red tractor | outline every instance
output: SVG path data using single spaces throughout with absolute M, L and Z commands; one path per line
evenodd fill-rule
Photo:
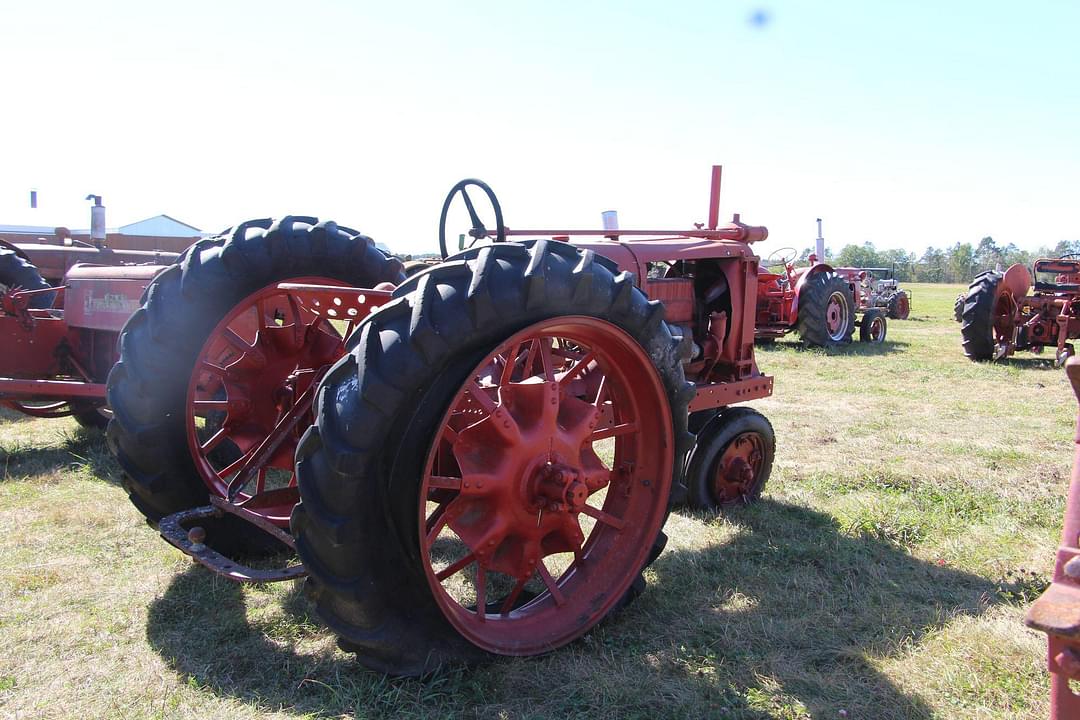
M 867 268 L 839 267 L 835 271 L 847 280 L 854 289 L 857 310 L 864 313 L 871 309 L 880 309 L 890 319 L 906 320 L 910 315 L 910 291 L 899 288 L 893 268 Z
M 1080 679 L 1080 540 L 1080 444 L 1074 450 L 1074 463 L 1065 511 L 1061 542 L 1057 554 L 1052 584 L 1030 607 L 1026 616 L 1026 625 L 1048 635 L 1047 667 L 1051 675 L 1050 700 L 1050 720 L 1069 720 L 1080 717 L 1080 694 L 1076 689 Z M 1066 372 L 1075 395 L 1080 401 L 1080 360 L 1072 359 L 1066 363 Z M 1078 422 L 1076 437 L 1080 443 L 1080 422 Z
M 1075 352 L 1069 340 L 1080 338 L 1080 261 L 1068 255 L 1058 258 L 1045 258 L 1034 261 L 1031 272 L 1022 264 L 1014 264 L 1003 273 L 988 271 L 978 275 L 970 285 L 966 296 L 957 300 L 956 311 L 960 319 L 964 354 L 974 361 L 997 360 L 1010 356 L 1015 350 L 1030 350 L 1039 354 L 1045 346 L 1055 348 L 1055 364 L 1060 365 Z
M 860 341 L 875 343 L 884 342 L 887 332 L 886 312 L 869 304 L 869 288 L 864 288 L 865 274 L 854 268 L 834 268 L 811 255 L 809 268 L 795 268 L 794 262 L 798 252 L 793 248 L 780 248 L 768 257 L 757 277 L 757 309 L 756 336 L 759 341 L 771 341 L 797 330 L 803 343 L 810 346 L 827 347 L 849 343 L 858 324 Z M 780 272 L 771 272 L 768 268 L 782 266 Z
M 765 417 L 735 404 L 771 395 L 773 379 L 759 372 L 753 354 L 758 259 L 749 244 L 767 237 L 765 227 L 718 223 L 719 169 L 714 171 L 708 226 L 690 230 L 510 230 L 493 191 L 479 180 L 461 181 L 447 197 L 439 229 L 444 261 L 406 279 L 401 263 L 377 250 L 370 239 L 337 224 L 304 217 L 252 221 L 197 244 L 155 278 L 121 335 L 120 359 L 108 378 L 108 398 L 115 415 L 107 431 L 132 501 L 169 541 L 211 569 L 234 580 L 261 582 L 307 576 L 307 590 L 320 615 L 362 663 L 379 671 L 408 675 L 497 655 L 534 655 L 571 642 L 644 589 L 643 571 L 666 544 L 662 529 L 673 502 L 718 509 L 755 500 L 771 471 L 775 436 Z M 272 539 L 296 549 L 302 564 L 271 570 L 241 566 L 230 553 L 260 551 Z M 469 214 L 471 246 L 447 258 L 447 211 L 459 194 Z M 488 197 L 496 221 L 485 227 L 467 190 L 476 187 Z
M 37 417 L 73 416 L 83 426 L 104 427 L 107 421 L 105 405 L 105 380 L 116 356 L 116 341 L 122 325 L 138 306 L 141 294 L 162 262 L 172 262 L 177 254 L 133 251 L 115 252 L 94 246 L 70 247 L 41 244 L 15 246 L 0 239 L 0 335 L 5 349 L 0 355 L 0 405 Z M 153 262 L 156 266 L 140 265 L 136 262 Z

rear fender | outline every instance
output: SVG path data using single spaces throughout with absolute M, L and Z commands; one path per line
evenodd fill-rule
M 1009 267 L 1006 271 L 1003 277 L 1002 282 L 1003 287 L 1009 290 L 1013 297 L 1018 300 L 1026 296 L 1032 284 L 1032 277 L 1026 266 L 1020 263 L 1016 263 Z
M 835 272 L 834 268 L 830 265 L 825 263 L 818 263 L 806 270 L 801 276 L 797 282 L 795 288 L 795 295 L 793 301 L 790 315 L 792 324 L 796 323 L 798 318 L 798 311 L 801 292 L 810 279 L 812 277 L 824 272 Z

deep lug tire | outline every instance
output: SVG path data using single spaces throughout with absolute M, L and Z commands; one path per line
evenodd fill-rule
M 963 322 L 963 313 L 966 301 L 966 293 L 960 293 L 954 302 L 953 314 L 955 320 L 958 324 Z
M 197 461 L 202 453 L 190 444 L 185 422 L 193 410 L 188 399 L 197 359 L 213 348 L 215 328 L 248 296 L 278 282 L 301 278 L 321 278 L 367 288 L 384 281 L 399 282 L 403 279 L 400 261 L 389 259 L 368 238 L 315 218 L 287 217 L 277 221 L 257 220 L 243 223 L 220 237 L 202 240 L 187 249 L 175 263 L 157 275 L 144 292 L 142 306 L 127 322 L 120 335 L 120 355 L 108 378 L 108 399 L 115 415 L 108 428 L 108 439 L 124 471 L 124 486 L 135 505 L 152 523 L 169 514 L 206 503 L 210 492 L 221 493 L 211 477 L 202 477 Z M 251 549 L 245 538 L 262 536 L 239 521 L 209 533 L 211 542 L 220 541 L 219 549 Z M 281 323 L 288 325 L 291 316 L 281 314 Z M 249 337 L 240 340 L 258 345 Z
M 642 570 L 657 557 L 667 539 L 660 530 L 672 496 L 685 495 L 680 471 L 693 437 L 686 432 L 687 405 L 694 392 L 680 369 L 686 347 L 662 320 L 662 305 L 650 301 L 608 261 L 564 243 L 541 241 L 531 244 L 504 243 L 467 251 L 409 281 L 354 334 L 355 348 L 329 372 L 320 389 L 315 426 L 307 432 L 296 455 L 301 502 L 294 510 L 292 526 L 300 556 L 310 573 L 306 587 L 321 616 L 365 666 L 396 675 L 419 675 L 443 665 L 481 661 L 493 653 L 519 655 L 549 651 L 576 638 L 643 589 Z M 615 444 L 612 468 L 599 463 L 591 445 L 600 429 Z M 561 573 L 546 561 L 554 554 L 576 553 L 581 557 Z M 612 403 L 598 416 L 595 393 L 611 391 Z M 592 523 L 587 540 L 573 530 L 582 514 Z M 624 539 L 616 530 L 626 512 Z
M 775 450 L 775 434 L 767 418 L 752 408 L 736 407 L 726 409 L 714 418 L 697 436 L 697 441 L 688 458 L 687 482 L 691 508 L 714 511 L 748 504 L 758 499 L 771 473 Z
M 855 326 L 855 303 L 849 286 L 845 280 L 832 272 L 825 271 L 814 273 L 800 292 L 798 312 L 798 330 L 801 339 L 806 345 L 828 347 L 851 342 Z
M 1003 285 L 1001 273 L 989 271 L 977 276 L 970 285 L 964 304 L 961 325 L 962 344 L 965 355 L 973 361 L 984 361 L 993 360 L 1001 342 L 1010 341 L 1015 323 L 1012 313 L 1014 302 L 1011 295 Z
M 860 322 L 860 328 L 859 333 L 861 342 L 879 344 L 885 341 L 887 333 L 887 323 L 886 318 L 882 311 L 877 309 L 870 309 L 864 313 Z
M 901 290 L 896 293 L 890 298 L 888 306 L 888 316 L 890 319 L 907 320 L 910 314 L 910 298 L 906 291 Z
M 22 290 L 39 290 L 51 287 L 48 282 L 44 280 L 35 266 L 12 250 L 0 246 L 0 289 L 18 288 Z M 41 309 L 51 307 L 56 293 L 43 293 L 32 297 L 29 304 L 31 308 Z

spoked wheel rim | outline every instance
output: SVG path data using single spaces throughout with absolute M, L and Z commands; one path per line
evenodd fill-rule
M 994 346 L 994 358 L 999 359 L 1007 355 L 1012 345 L 1015 334 L 1015 315 L 1016 303 L 1011 292 L 1000 285 L 995 296 L 991 318 L 992 326 L 992 339 Z
M 711 489 L 715 502 L 723 507 L 746 501 L 752 494 L 761 477 L 765 456 L 765 440 L 758 432 L 744 432 L 734 437 L 719 456 L 714 467 Z
M 876 316 L 871 319 L 867 333 L 869 342 L 874 343 L 879 343 L 884 340 L 885 332 L 885 323 L 882 317 Z
M 850 309 L 848 301 L 844 293 L 837 291 L 830 294 L 826 307 L 826 327 L 829 338 L 833 341 L 841 341 L 845 338 L 849 323 Z
M 908 296 L 905 294 L 899 294 L 897 302 L 897 319 L 907 319 L 910 311 L 910 302 Z
M 243 472 L 251 479 L 235 496 L 234 501 L 281 527 L 287 527 L 292 508 L 299 499 L 293 469 L 295 448 L 304 430 L 312 424 L 311 399 L 324 370 L 344 354 L 344 340 L 359 319 L 343 316 L 344 332 L 302 304 L 290 293 L 278 289 L 275 283 L 245 298 L 215 326 L 197 357 L 188 387 L 185 415 L 188 446 L 200 476 L 212 495 L 228 497 L 230 484 Z M 338 285 L 342 283 L 323 278 L 299 277 L 288 281 Z
M 508 339 L 477 365 L 450 404 L 428 452 L 419 498 L 419 539 L 425 576 L 442 613 L 467 640 L 491 652 L 507 655 L 529 655 L 554 649 L 584 634 L 617 604 L 641 569 L 664 520 L 672 478 L 673 446 L 671 415 L 664 387 L 649 358 L 632 338 L 616 326 L 596 318 L 574 316 L 551 319 L 530 326 Z

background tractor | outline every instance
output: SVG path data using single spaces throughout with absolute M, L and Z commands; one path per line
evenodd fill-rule
M 1014 264 L 1003 273 L 988 271 L 977 276 L 972 282 L 962 303 L 957 299 L 965 355 L 974 361 L 997 360 L 1007 357 L 1017 350 L 1030 350 L 1039 354 L 1047 346 L 1055 349 L 1055 364 L 1061 365 L 1074 351 L 1070 340 L 1080 337 L 1080 262 L 1072 254 L 1058 258 L 1045 258 L 1034 261 L 1031 272 L 1022 264 Z
M 174 261 L 176 253 L 128 251 L 114 252 L 103 247 L 36 244 L 18 246 L 0 240 L 0 337 L 5 351 L 0 354 L 0 405 L 37 417 L 73 416 L 83 426 L 103 427 L 107 421 L 105 405 L 105 380 L 116 357 L 117 338 L 122 325 L 139 304 L 141 293 L 163 263 Z
M 753 353 L 758 260 L 749 244 L 767 237 L 766 228 L 718 221 L 720 170 L 714 167 L 708 224 L 692 230 L 511 230 L 503 224 L 501 206 L 489 187 L 476 179 L 459 182 L 445 201 L 438 234 L 444 261 L 406 278 L 400 262 L 378 251 L 369 238 L 334 223 L 303 217 L 251 221 L 195 245 L 155 278 L 121 335 L 121 354 L 107 381 L 113 416 L 108 433 L 131 499 L 166 539 L 212 570 L 234 580 L 259 582 L 308 576 L 307 589 L 320 615 L 365 665 L 392 674 L 421 674 L 443 664 L 551 651 L 580 636 L 644 589 L 643 571 L 664 548 L 663 526 L 673 502 L 719 510 L 756 499 L 771 471 L 775 442 L 771 426 L 760 413 L 734 404 L 771 395 L 773 379 L 759 372 Z M 242 566 L 230 554 L 258 552 L 276 544 L 294 547 L 303 563 L 270 570 Z M 449 210 L 467 210 L 469 247 L 448 257 Z M 486 194 L 495 222 L 484 225 L 468 190 Z
M 881 309 L 889 319 L 906 320 L 910 314 L 910 292 L 899 288 L 893 268 L 861 268 L 841 267 L 836 269 L 837 274 L 845 278 L 854 289 L 857 310 L 863 312 L 873 309 Z

